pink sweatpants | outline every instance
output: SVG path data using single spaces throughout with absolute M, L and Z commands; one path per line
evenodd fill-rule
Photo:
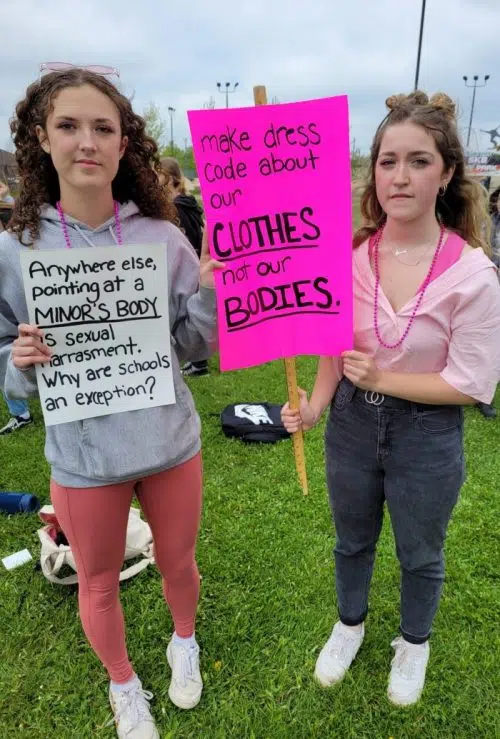
M 74 554 L 79 580 L 79 610 L 84 631 L 93 649 L 114 682 L 127 682 L 135 673 L 127 655 L 124 621 L 119 598 L 119 575 L 123 562 L 129 508 L 135 492 L 152 530 L 156 563 L 163 577 L 163 593 L 171 612 L 177 634 L 183 638 L 193 635 L 199 591 L 199 575 L 195 559 L 195 548 L 201 513 L 202 487 L 202 473 L 201 454 L 167 471 L 138 480 L 96 488 L 68 488 L 51 481 L 51 498 L 58 519 Z

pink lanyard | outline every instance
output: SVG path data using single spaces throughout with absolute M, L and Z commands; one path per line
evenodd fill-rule
M 66 221 L 60 202 L 59 200 L 56 205 L 62 228 L 66 246 L 66 248 L 71 249 L 71 242 Z M 115 227 L 118 245 L 122 245 L 123 244 L 120 219 L 119 214 L 119 203 L 114 200 Z

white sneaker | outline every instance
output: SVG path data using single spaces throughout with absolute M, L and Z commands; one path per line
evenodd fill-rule
M 129 690 L 119 691 L 113 690 L 110 685 L 109 699 L 115 717 L 108 724 L 115 722 L 118 739 L 160 739 L 154 720 L 150 713 L 149 702 L 153 696 L 149 691 L 142 690 L 141 680 L 137 679 Z
M 407 706 L 416 703 L 419 699 L 423 690 L 427 665 L 430 653 L 429 641 L 422 644 L 413 644 L 408 642 L 402 637 L 398 637 L 390 644 L 395 650 L 389 681 L 388 697 L 391 702 L 400 706 Z
M 172 671 L 172 677 L 168 693 L 171 700 L 177 707 L 188 710 L 194 708 L 200 701 L 203 685 L 199 667 L 199 648 L 195 641 L 190 648 L 178 643 L 172 638 L 167 648 L 167 658 Z
M 364 636 L 364 623 L 359 631 L 354 630 L 350 627 L 346 626 L 339 621 L 334 626 L 330 637 L 321 651 L 316 664 L 314 676 L 319 683 L 324 687 L 328 687 L 337 682 L 342 680 L 355 657 L 362 643 Z

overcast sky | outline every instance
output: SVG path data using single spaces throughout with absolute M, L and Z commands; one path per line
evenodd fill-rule
M 122 91 L 133 96 L 135 110 L 141 114 L 150 101 L 157 104 L 166 119 L 168 106 L 176 107 L 174 137 L 180 147 L 189 136 L 186 111 L 202 107 L 213 97 L 218 107 L 224 106 L 224 96 L 217 91 L 216 82 L 239 82 L 237 92 L 230 97 L 231 106 L 251 106 L 253 85 L 266 84 L 268 96 L 286 102 L 347 93 L 350 100 L 351 135 L 362 150 L 367 151 L 377 124 L 384 115 L 384 100 L 388 95 L 413 89 L 422 0 L 187 0 L 175 3 L 145 0 L 0 0 L 0 148 L 6 148 L 9 138 L 8 120 L 28 84 L 36 78 L 42 61 L 106 64 L 120 68 Z M 500 0 L 428 0 L 421 63 L 420 87 L 428 92 L 445 91 L 459 102 L 461 130 L 467 131 L 472 91 L 464 88 L 463 75 L 492 75 L 486 87 L 477 91 L 471 146 L 476 150 L 487 148 L 490 139 L 479 131 L 500 126 Z

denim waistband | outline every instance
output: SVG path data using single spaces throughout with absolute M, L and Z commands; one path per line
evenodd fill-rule
M 347 378 L 343 377 L 339 385 L 337 392 L 341 392 L 345 396 L 347 401 L 354 400 L 374 409 L 380 408 L 380 410 L 420 411 L 420 412 L 445 410 L 451 408 L 460 409 L 460 406 L 454 405 L 441 405 L 417 403 L 404 399 L 382 394 L 375 391 L 363 390 L 357 387 Z

